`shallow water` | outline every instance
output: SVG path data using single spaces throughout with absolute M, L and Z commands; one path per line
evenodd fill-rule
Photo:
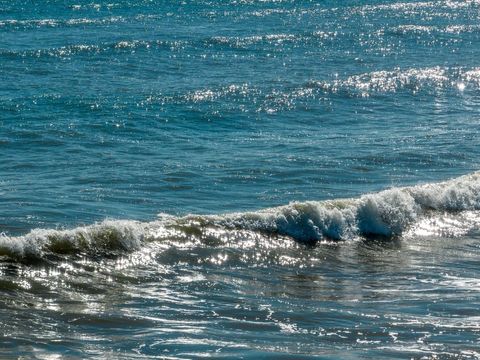
M 0 4 L 0 301 L 0 358 L 197 358 L 202 356 L 245 358 L 479 358 L 480 350 L 478 260 L 480 225 L 480 100 L 480 3 L 476 1 L 397 2 L 393 1 L 193 1 L 45 2 L 38 4 L 17 0 Z

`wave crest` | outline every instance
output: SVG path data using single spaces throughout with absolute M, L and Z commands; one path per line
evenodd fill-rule
M 48 254 L 77 254 L 94 255 L 133 251 L 140 248 L 147 242 L 166 242 L 179 245 L 188 241 L 209 246 L 227 242 L 240 242 L 252 236 L 265 234 L 265 242 L 272 236 L 283 236 L 305 243 L 315 243 L 321 241 L 353 240 L 368 237 L 396 237 L 416 227 L 425 233 L 425 228 L 419 225 L 427 219 L 429 224 L 439 223 L 445 228 L 445 222 L 437 219 L 443 219 L 446 214 L 455 214 L 467 211 L 474 212 L 467 217 L 458 216 L 455 225 L 455 229 L 450 234 L 465 234 L 470 229 L 480 224 L 478 213 L 480 209 L 480 171 L 440 183 L 388 189 L 377 193 L 367 194 L 355 199 L 343 199 L 323 201 L 294 202 L 288 205 L 251 212 L 204 216 L 200 215 L 190 215 L 183 217 L 161 215 L 157 221 L 143 223 L 138 221 L 120 220 L 106 220 L 100 223 L 68 230 L 36 229 L 23 236 L 11 237 L 4 234 L 0 236 L 0 256 L 6 256 L 10 258 L 41 258 Z M 449 234 L 443 227 L 442 234 Z M 429 229 L 430 233 L 435 234 L 435 230 Z
M 325 239 L 340 240 L 346 240 L 361 236 L 375 235 L 389 237 L 400 235 L 413 223 L 421 217 L 432 211 L 446 212 L 480 209 L 480 172 L 479 172 L 441 183 L 399 188 L 394 188 L 377 193 L 364 195 L 357 199 L 351 199 L 317 202 L 293 203 L 286 206 L 248 213 L 234 214 L 213 218 L 211 224 L 218 226 L 230 228 L 245 228 L 250 230 L 272 232 L 292 237 L 300 241 L 317 241 Z
M 0 256 L 6 256 L 14 258 L 41 258 L 45 253 L 66 254 L 87 253 L 92 254 L 113 251 L 131 251 L 140 247 L 144 240 L 145 232 L 141 223 L 132 221 L 117 221 L 107 220 L 101 223 L 69 230 L 36 229 L 23 236 L 17 237 L 10 237 L 3 234 L 0 237 Z

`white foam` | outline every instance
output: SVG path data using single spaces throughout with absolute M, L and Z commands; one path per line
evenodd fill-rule
M 480 209 L 480 172 L 472 174 L 441 183 L 399 188 L 394 188 L 377 193 L 365 195 L 357 199 L 349 199 L 333 201 L 297 203 L 292 203 L 286 206 L 247 213 L 231 214 L 220 217 L 206 217 L 213 225 L 277 233 L 290 236 L 301 241 L 317 241 L 323 239 L 345 240 L 366 235 L 393 236 L 402 234 L 408 227 L 427 213 L 434 211 L 448 212 Z
M 105 220 L 105 221 L 88 226 L 67 230 L 41 229 L 35 229 L 23 236 L 15 237 L 10 237 L 4 234 L 0 235 L 0 254 L 15 257 L 33 257 L 37 258 L 42 257 L 45 252 L 64 253 L 95 252 L 121 250 L 130 251 L 139 248 L 145 236 L 145 224 L 133 221 L 121 221 Z
M 314 242 L 326 240 L 353 240 L 366 236 L 381 236 L 385 237 L 400 236 L 408 230 L 415 229 L 411 234 L 421 235 L 426 231 L 437 235 L 460 236 L 479 225 L 480 195 L 480 171 L 471 174 L 440 183 L 390 189 L 376 193 L 363 195 L 359 198 L 324 201 L 295 202 L 288 205 L 259 211 L 206 216 L 194 215 L 179 218 L 162 214 L 157 221 L 143 223 L 129 220 L 108 220 L 88 226 L 68 230 L 36 229 L 23 236 L 13 237 L 4 234 L 0 235 L 0 254 L 15 258 L 41 258 L 45 253 L 70 254 L 84 253 L 89 254 L 137 250 L 148 241 L 173 241 L 180 246 L 182 242 L 193 241 L 198 244 L 200 239 L 204 238 L 211 243 L 212 236 L 219 240 L 225 239 L 232 240 L 244 238 L 249 232 L 272 235 L 276 234 L 290 237 L 301 242 Z M 452 231 L 448 231 L 448 223 L 444 214 L 455 214 Z M 441 230 L 436 231 L 435 225 Z

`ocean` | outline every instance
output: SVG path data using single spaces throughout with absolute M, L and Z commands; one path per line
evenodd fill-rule
M 0 358 L 5 359 L 417 359 L 480 359 L 480 0 L 395 1 L 391 0 L 184 0 L 66 0 L 0 1 Z

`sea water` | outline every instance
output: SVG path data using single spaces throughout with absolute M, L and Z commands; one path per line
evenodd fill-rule
M 476 359 L 480 358 L 480 22 L 480 1 L 462 1 L 204 0 L 171 1 L 155 0 L 36 1 L 14 0 L 0 3 L 0 358 L 45 359 L 190 359 L 194 358 L 447 359 Z

